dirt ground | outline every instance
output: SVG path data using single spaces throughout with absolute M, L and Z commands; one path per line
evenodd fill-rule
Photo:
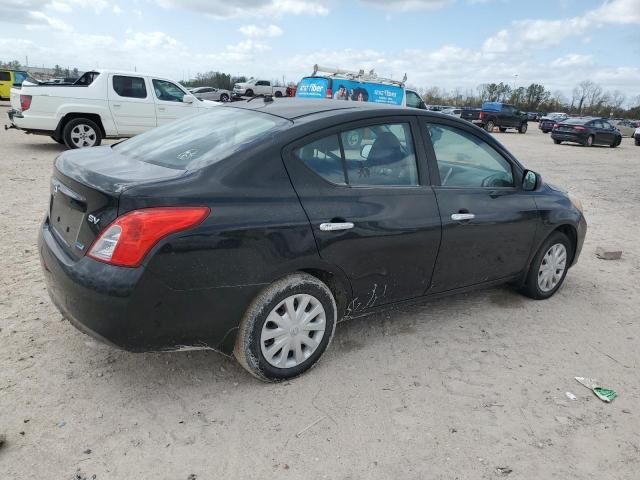
M 0 269 L 0 433 L 7 437 L 0 449 L 0 478 L 52 480 L 74 478 L 179 480 L 294 478 L 326 479 L 637 479 L 640 464 L 640 318 L 640 215 L 640 149 L 627 137 L 619 149 L 556 146 L 531 123 L 528 134 L 496 134 L 526 165 L 582 198 L 589 228 L 582 256 L 557 295 L 547 301 L 532 301 L 507 288 L 497 288 L 390 311 L 340 324 L 333 344 L 318 367 L 295 381 L 273 385 L 258 382 L 233 360 L 211 352 L 131 354 L 98 344 L 72 327 L 51 304 L 44 287 L 36 246 L 36 233 L 47 207 L 52 159 L 63 148 L 46 137 L 27 136 L 15 130 L 0 130 Z M 611 404 L 605 404 L 573 379 L 577 376 L 594 377 L 620 394 Z M 620 261 L 597 260 L 594 253 L 599 245 L 620 247 L 625 251 Z M 4 122 L 6 104 L 0 107 L 0 117 Z

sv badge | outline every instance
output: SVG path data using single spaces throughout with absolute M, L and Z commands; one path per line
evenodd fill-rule
M 92 214 L 89 214 L 87 218 L 88 222 L 94 225 L 96 225 L 100 222 L 100 218 L 97 217 Z

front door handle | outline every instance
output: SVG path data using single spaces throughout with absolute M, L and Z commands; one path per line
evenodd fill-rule
M 460 221 L 471 220 L 475 218 L 475 214 L 471 213 L 457 213 L 451 215 L 451 219 L 455 221 Z
M 335 231 L 348 230 L 354 228 L 354 224 L 350 222 L 340 222 L 336 223 L 324 223 L 320 224 L 320 231 Z
M 166 108 L 164 107 L 158 107 L 159 112 L 160 111 L 164 111 L 162 112 L 166 111 Z

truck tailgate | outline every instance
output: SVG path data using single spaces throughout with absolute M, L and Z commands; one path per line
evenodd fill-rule
M 17 111 L 17 110 L 21 110 L 20 97 L 21 89 L 16 87 L 12 87 L 10 91 L 10 98 L 11 108 Z

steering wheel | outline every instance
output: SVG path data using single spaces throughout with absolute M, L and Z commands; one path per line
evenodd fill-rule
M 507 187 L 512 186 L 512 182 L 510 182 L 505 178 L 506 174 L 499 172 L 501 173 L 496 173 L 484 178 L 481 184 L 482 187 Z

